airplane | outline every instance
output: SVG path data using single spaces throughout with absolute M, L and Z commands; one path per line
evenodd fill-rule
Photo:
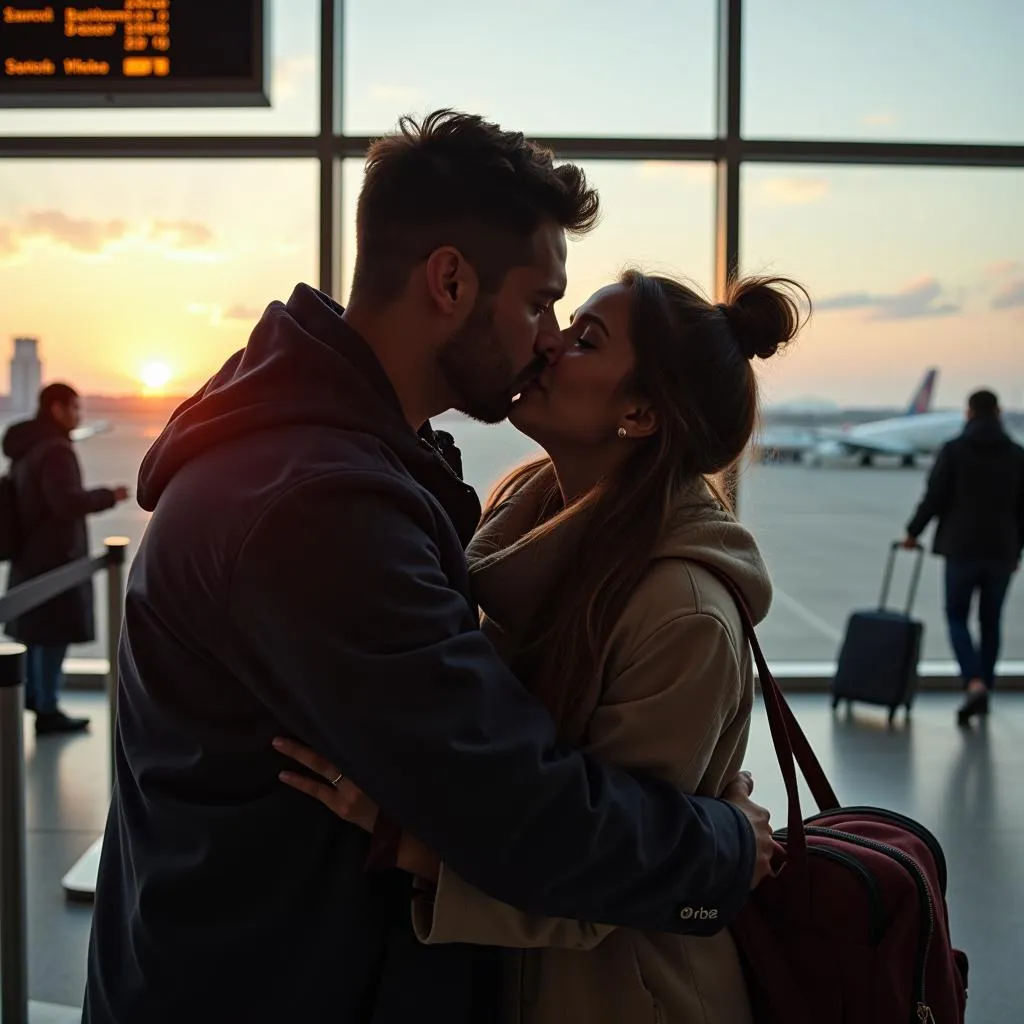
M 861 466 L 872 466 L 876 457 L 896 457 L 904 467 L 913 467 L 918 456 L 935 454 L 941 446 L 961 432 L 964 425 L 964 414 L 959 411 L 931 411 L 939 371 L 934 368 L 928 370 L 903 415 L 868 422 L 839 429 L 822 427 L 814 428 L 775 427 L 765 433 L 758 445 L 759 450 L 788 461 L 805 462 L 812 466 L 819 466 L 829 459 L 856 456 Z

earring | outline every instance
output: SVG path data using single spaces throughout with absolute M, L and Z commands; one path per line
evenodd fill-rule
M 619 426 L 617 433 L 619 438 L 624 440 L 627 436 L 627 429 L 623 426 Z

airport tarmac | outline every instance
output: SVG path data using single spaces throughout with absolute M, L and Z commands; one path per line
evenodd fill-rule
M 739 513 L 756 535 L 776 586 L 773 609 L 760 631 L 762 644 L 770 662 L 834 661 L 850 610 L 877 606 L 889 544 L 900 537 L 924 490 L 927 468 L 907 469 L 885 464 L 867 469 L 845 463 L 817 468 L 788 465 L 755 465 L 741 477 Z M 943 607 L 943 561 L 929 554 L 925 558 L 914 614 L 925 623 L 924 661 L 950 661 Z M 1018 576 L 1011 589 L 1004 616 L 1003 660 L 1024 660 L 1024 586 Z M 895 607 L 905 607 L 914 554 L 900 551 L 891 592 Z

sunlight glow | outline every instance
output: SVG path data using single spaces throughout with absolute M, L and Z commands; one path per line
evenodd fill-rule
M 147 394 L 160 394 L 170 382 L 172 378 L 172 371 L 168 364 L 164 362 L 155 361 L 144 365 L 139 374 L 139 379 L 144 387 Z

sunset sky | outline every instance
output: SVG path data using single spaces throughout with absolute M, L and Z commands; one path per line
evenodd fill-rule
M 240 345 L 268 300 L 286 297 L 296 280 L 316 280 L 317 167 L 313 161 L 50 161 L 0 161 L 0 361 L 16 334 L 40 337 L 47 378 L 67 377 L 88 393 L 137 393 L 156 366 L 169 370 L 168 390 L 189 391 Z M 985 382 L 999 387 L 1009 406 L 1024 407 L 1024 171 L 747 166 L 744 173 L 743 269 L 791 274 L 807 284 L 819 309 L 797 348 L 765 374 L 771 401 L 813 395 L 856 404 L 904 404 L 926 365 L 941 367 L 938 404 L 957 405 L 966 389 Z M 518 6 L 469 0 L 348 0 L 346 32 L 345 118 L 347 130 L 357 134 L 387 131 L 400 113 L 447 105 L 477 110 L 510 126 L 545 134 L 708 136 L 713 128 L 713 0 L 633 0 L 626 9 L 611 0 L 524 0 Z M 1023 5 L 1015 0 L 986 0 L 971 6 L 949 0 L 865 0 L 855 5 L 796 0 L 747 0 L 744 129 L 748 136 L 1024 142 Z M 570 249 L 570 289 L 563 316 L 628 262 L 687 276 L 707 289 L 711 278 L 713 177 L 710 165 L 600 161 L 586 166 L 602 194 L 605 215 L 598 231 Z M 0 112 L 0 134 L 304 134 L 316 131 L 316 0 L 278 0 L 273 6 L 274 104 L 272 111 Z M 345 167 L 345 295 L 351 263 L 352 218 L 362 167 L 353 160 Z

